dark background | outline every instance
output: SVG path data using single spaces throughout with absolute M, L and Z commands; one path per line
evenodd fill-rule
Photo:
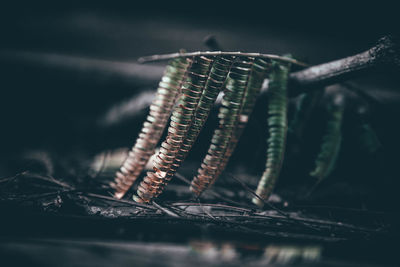
M 115 63 L 134 63 L 139 56 L 175 52 L 182 48 L 190 51 L 207 50 L 202 41 L 207 35 L 214 34 L 224 50 L 231 50 L 283 54 L 289 52 L 312 65 L 351 55 L 369 48 L 382 36 L 398 31 L 398 20 L 394 8 L 387 4 L 367 3 L 292 3 L 288 1 L 276 3 L 249 1 L 239 3 L 233 2 L 134 3 L 121 1 L 111 4 L 101 1 L 83 4 L 72 3 L 34 2 L 19 2 L 1 7 L 1 71 L 2 77 L 1 92 L 3 130 L 2 147 L 7 147 L 7 153 L 16 149 L 49 141 L 61 145 L 75 139 L 83 130 L 78 128 L 89 124 L 113 103 L 133 95 L 145 87 L 153 87 L 162 70 L 155 71 L 153 84 L 147 80 L 141 83 L 137 70 L 135 78 L 129 78 L 128 65 L 111 65 Z M 398 99 L 386 89 L 392 85 L 384 78 L 378 93 L 374 92 L 378 98 L 391 103 Z M 365 86 L 371 86 L 369 80 Z

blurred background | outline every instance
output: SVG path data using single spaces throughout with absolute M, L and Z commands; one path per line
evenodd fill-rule
M 141 66 L 136 63 L 137 57 L 159 53 L 171 53 L 183 48 L 189 51 L 208 50 L 203 41 L 207 35 L 214 35 L 224 50 L 243 51 L 279 54 L 290 53 L 312 65 L 358 53 L 372 46 L 383 34 L 396 32 L 398 24 L 393 10 L 388 6 L 346 4 L 346 5 L 275 3 L 248 2 L 239 4 L 229 2 L 192 4 L 162 3 L 157 4 L 120 2 L 112 4 L 96 0 L 96 3 L 84 5 L 46 2 L 41 4 L 25 3 L 6 5 L 1 11 L 1 24 L 2 40 L 0 44 L 0 54 L 2 79 L 1 116 L 3 127 L 1 142 L 2 151 L 8 153 L 19 149 L 49 144 L 67 149 L 81 140 L 82 134 L 86 133 L 84 143 L 103 146 L 108 144 L 94 144 L 98 131 L 92 123 L 116 102 L 126 100 L 144 90 L 154 89 L 162 72 L 162 64 Z M 379 80 L 379 90 L 370 93 L 379 99 L 392 103 L 399 100 L 390 89 L 391 83 L 386 77 Z M 127 130 L 121 140 L 126 145 L 132 142 L 132 132 Z M 369 88 L 378 82 L 371 78 L 362 85 Z

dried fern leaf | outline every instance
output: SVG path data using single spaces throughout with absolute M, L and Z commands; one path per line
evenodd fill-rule
M 187 59 L 178 58 L 170 61 L 167 66 L 163 76 L 159 84 L 156 95 L 150 107 L 150 112 L 146 120 L 143 125 L 142 129 L 136 142 L 122 166 L 116 174 L 115 180 L 110 186 L 116 190 L 114 196 L 119 199 L 123 197 L 136 180 L 141 173 L 144 167 L 155 150 L 155 148 L 165 128 L 172 110 L 180 91 L 181 86 L 187 71 L 189 64 Z
M 233 58 L 223 57 L 219 57 L 215 59 L 204 89 L 200 98 L 199 103 L 196 109 L 194 119 L 182 143 L 178 153 L 170 169 L 167 174 L 167 179 L 171 179 L 184 160 L 191 149 L 193 144 L 204 125 L 207 119 L 212 107 L 226 80 L 229 71 L 233 62 Z
M 137 191 L 137 196 L 134 196 L 134 200 L 138 202 L 148 202 L 159 195 L 165 185 L 169 181 L 166 177 L 167 173 L 171 168 L 182 144 L 193 121 L 196 109 L 198 105 L 209 74 L 210 68 L 213 60 L 205 57 L 195 57 L 188 71 L 188 74 L 182 88 L 182 93 L 179 98 L 176 106 L 172 114 L 167 137 L 161 146 L 160 151 L 153 163 L 154 172 L 148 172 L 147 175 L 140 184 Z

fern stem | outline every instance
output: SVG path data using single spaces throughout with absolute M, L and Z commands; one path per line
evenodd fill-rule
M 239 52 L 207 51 L 198 51 L 196 52 L 182 52 L 167 54 L 147 56 L 145 57 L 140 57 L 138 60 L 139 63 L 144 63 L 149 62 L 166 60 L 170 59 L 183 57 L 185 58 L 189 57 L 204 56 L 210 57 L 211 56 L 223 56 L 244 57 L 261 58 L 274 60 L 293 64 L 305 67 L 309 66 L 306 63 L 287 57 L 270 54 L 254 53 Z

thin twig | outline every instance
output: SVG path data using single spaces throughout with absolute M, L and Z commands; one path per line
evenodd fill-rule
M 24 171 L 22 172 L 16 174 L 16 175 L 9 177 L 7 177 L 0 179 L 0 183 L 7 182 L 12 180 L 20 176 L 26 175 L 25 174 L 29 171 Z
M 140 57 L 138 60 L 139 63 L 143 63 L 157 61 L 167 60 L 175 58 L 183 57 L 204 56 L 226 56 L 247 57 L 251 57 L 266 58 L 285 62 L 305 67 L 309 66 L 308 64 L 289 58 L 281 56 L 270 54 L 253 53 L 239 52 L 211 51 L 197 51 L 195 52 L 182 52 L 167 54 L 147 56 L 145 57 Z
M 315 88 L 320 88 L 324 86 L 345 81 L 358 75 L 364 74 L 368 71 L 375 71 L 379 68 L 385 67 L 395 70 L 400 68 L 400 46 L 399 38 L 395 36 L 386 36 L 378 40 L 377 44 L 371 48 L 361 53 L 351 56 L 314 66 L 290 74 L 290 81 L 289 85 L 292 89 L 297 87 L 296 91 L 299 92 L 304 89 Z
M 238 201 L 234 201 L 223 196 L 217 192 L 216 192 L 212 189 L 209 189 L 203 193 L 207 193 L 211 194 L 220 199 L 226 202 L 231 204 L 240 206 L 249 208 L 253 208 L 252 206 L 237 202 Z M 191 182 L 182 175 L 178 173 L 175 173 L 175 177 L 189 185 L 191 185 Z
M 172 217 L 178 218 L 180 217 L 179 215 L 164 207 L 158 204 L 154 201 L 152 201 L 153 206 L 155 206 L 155 207 L 163 212 L 168 215 Z
M 298 223 L 308 228 L 310 228 L 314 230 L 319 230 L 303 222 L 298 221 L 298 220 L 293 218 L 288 214 L 282 211 L 274 206 L 263 199 L 246 185 L 246 184 L 231 174 L 229 174 L 229 176 L 241 184 L 245 190 L 246 189 L 249 192 L 254 196 L 259 199 L 265 204 L 273 210 L 290 220 L 294 220 L 299 222 Z
M 226 209 L 236 210 L 244 212 L 252 212 L 250 211 L 252 210 L 239 207 L 231 206 L 222 204 L 206 203 L 200 203 L 202 204 L 191 202 L 178 202 L 170 204 L 172 206 L 198 206 L 200 205 L 213 207 L 217 208 Z
M 235 177 L 230 173 L 226 173 L 227 175 L 239 183 L 241 186 L 255 197 L 262 201 L 262 202 L 270 208 L 276 211 L 280 214 L 284 216 L 287 216 L 286 213 L 277 208 L 268 202 L 266 201 L 262 198 L 254 191 L 247 186 L 244 182 L 239 179 Z
M 76 191 L 77 190 L 72 189 L 70 190 L 64 190 L 51 192 L 39 194 L 35 194 L 27 196 L 22 199 L 17 200 L 20 202 L 22 202 L 24 201 L 38 199 L 47 197 L 60 194 L 69 193 Z
M 201 204 L 200 199 L 197 199 L 198 203 L 200 207 L 206 215 L 212 219 L 213 220 L 217 220 L 212 214 L 205 210 L 203 205 Z
M 111 201 L 120 203 L 124 203 L 139 207 L 148 209 L 155 210 L 156 208 L 150 205 L 143 204 L 132 201 L 120 199 L 118 199 L 111 197 L 106 196 L 92 193 L 87 193 L 81 192 L 81 194 L 91 197 L 108 200 Z

